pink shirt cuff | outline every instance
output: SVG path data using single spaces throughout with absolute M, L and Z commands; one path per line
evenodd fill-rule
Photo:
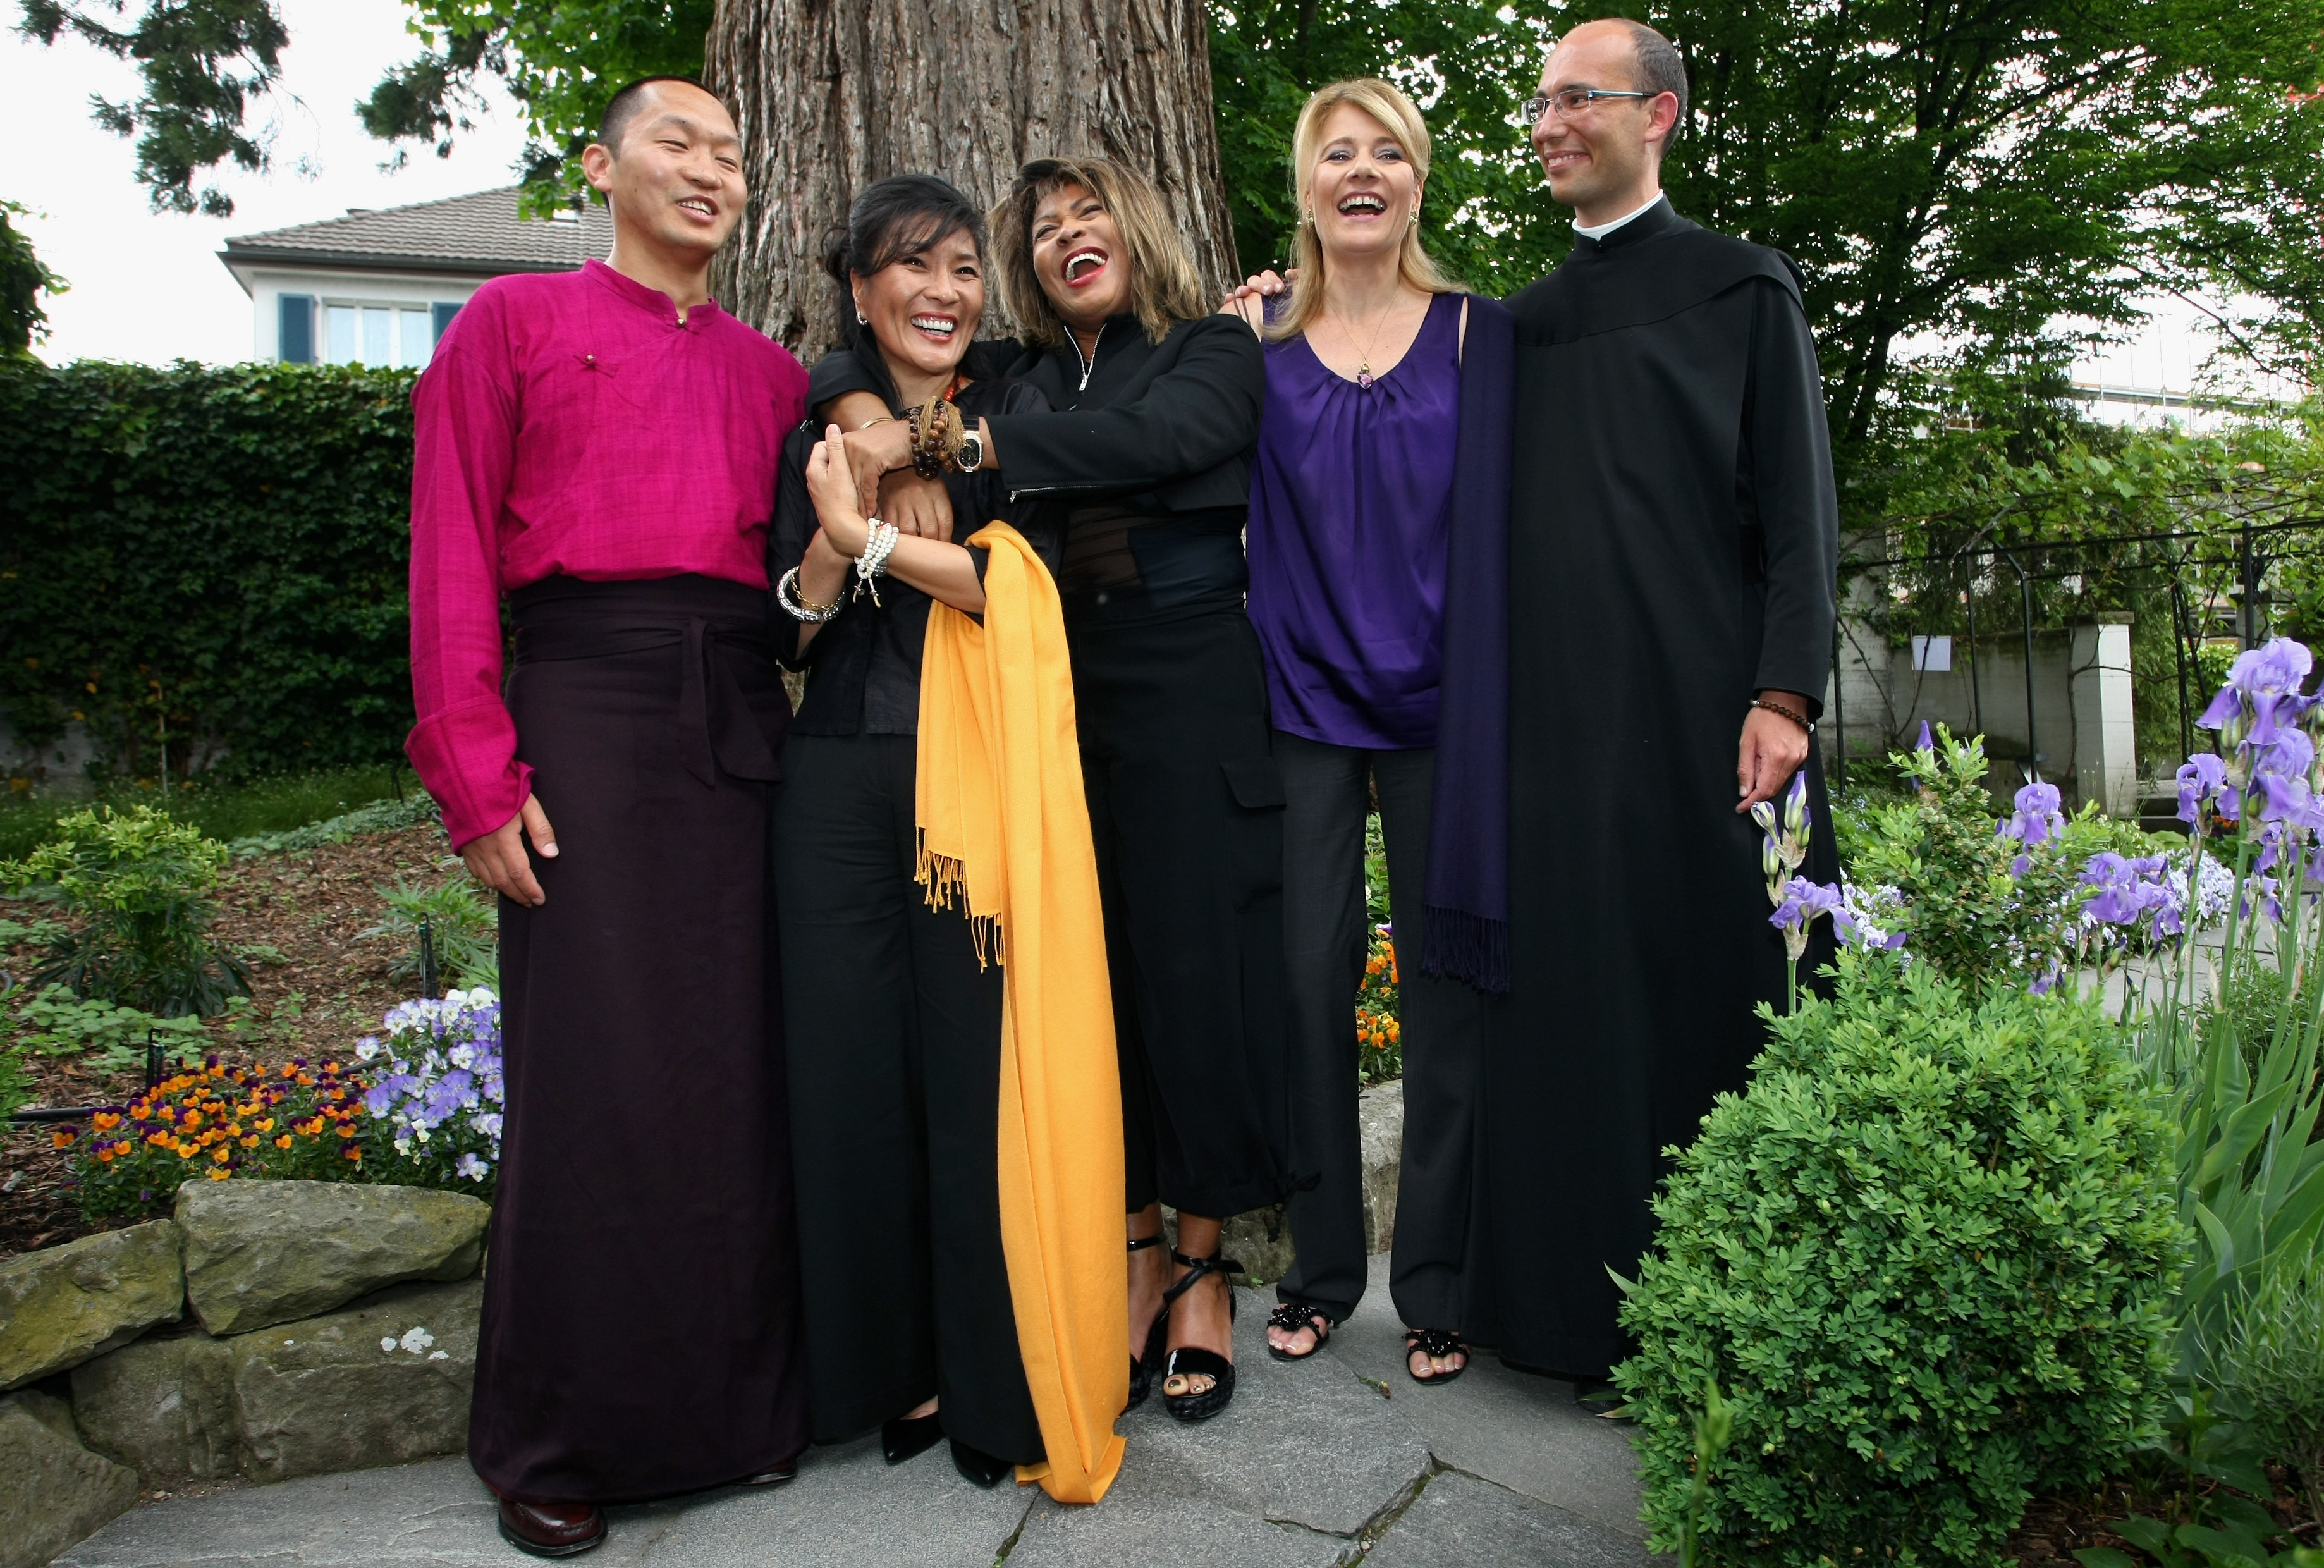
M 418 775 L 438 804 L 450 842 L 456 850 L 476 837 L 496 830 L 515 816 L 532 788 L 533 770 L 515 757 L 516 735 L 513 721 L 503 701 L 492 698 L 466 703 L 422 718 L 407 739 L 406 751 Z

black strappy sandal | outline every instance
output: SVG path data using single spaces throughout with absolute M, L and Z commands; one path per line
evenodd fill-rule
M 1422 1386 L 1440 1386 L 1457 1379 L 1466 1370 L 1469 1360 L 1474 1359 L 1471 1348 L 1454 1332 L 1439 1329 L 1407 1329 L 1405 1333 L 1406 1344 L 1405 1365 L 1409 1378 Z M 1457 1353 L 1464 1356 L 1463 1364 L 1450 1370 L 1423 1376 L 1411 1370 L 1411 1355 L 1417 1351 L 1434 1360 Z
M 1277 1346 L 1269 1339 L 1268 1352 L 1274 1360 L 1288 1362 L 1308 1360 L 1324 1345 L 1333 1326 L 1333 1321 L 1323 1308 L 1307 1303 L 1284 1302 L 1278 1304 L 1270 1314 L 1267 1326 L 1290 1333 L 1309 1332 L 1315 1335 L 1314 1346 L 1305 1351 L 1293 1351 Z
M 1167 1352 L 1167 1298 L 1150 1322 L 1143 1355 L 1134 1354 L 1130 1357 L 1128 1400 L 1124 1410 L 1136 1408 L 1146 1400 L 1156 1379 L 1156 1370 Z M 1131 1253 L 1158 1246 L 1164 1240 L 1158 1231 L 1154 1236 L 1129 1240 L 1126 1250 Z
M 1236 1370 L 1231 1360 L 1200 1347 L 1185 1347 L 1167 1352 L 1164 1376 L 1208 1376 L 1213 1380 L 1211 1387 L 1199 1392 L 1176 1396 L 1165 1393 L 1165 1407 L 1173 1417 L 1188 1422 L 1205 1421 L 1223 1410 L 1233 1397 Z M 1227 1289 L 1231 1326 L 1234 1320 L 1237 1304 L 1231 1283 L 1222 1277 L 1245 1271 L 1242 1264 L 1216 1253 L 1201 1259 L 1172 1250 L 1171 1258 L 1190 1271 L 1164 1292 L 1164 1319 L 1174 1302 L 1208 1275 L 1221 1275 Z

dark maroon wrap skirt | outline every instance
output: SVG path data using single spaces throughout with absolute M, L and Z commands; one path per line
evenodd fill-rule
M 603 585 L 555 577 L 512 595 L 518 639 L 508 700 L 560 854 L 532 861 L 548 901 L 538 909 L 500 903 L 506 1097 L 503 1152 L 489 1241 L 468 1451 L 476 1473 L 500 1493 L 525 1500 L 609 1502 L 650 1499 L 721 1484 L 790 1462 L 809 1441 L 769 836 L 770 795 L 788 707 L 764 635 L 763 590 L 689 576 Z

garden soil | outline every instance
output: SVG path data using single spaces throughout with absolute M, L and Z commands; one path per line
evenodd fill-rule
M 388 1009 L 417 993 L 417 983 L 392 973 L 403 950 L 392 941 L 358 937 L 386 911 L 377 890 L 399 879 L 432 882 L 455 866 L 439 826 L 428 824 L 305 850 L 235 862 L 221 880 L 219 937 L 232 948 L 272 950 L 252 968 L 254 1027 L 235 1035 L 221 1019 L 210 1020 L 208 1049 L 231 1065 L 277 1064 L 291 1056 L 350 1061 L 355 1039 L 376 1029 Z M 55 1144 L 51 1127 L 8 1129 L 0 1158 L 0 1259 L 131 1222 L 125 1219 L 86 1225 L 70 1188 L 69 1158 Z M 69 1059 L 33 1057 L 36 1105 L 90 1105 L 120 1101 L 143 1087 L 141 1075 L 93 1075 Z M 0 966 L 21 975 L 38 960 L 34 949 L 19 947 L 0 960 Z

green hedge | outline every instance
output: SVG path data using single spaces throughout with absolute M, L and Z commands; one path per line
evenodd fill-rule
M 166 716 L 172 772 L 218 755 L 233 775 L 383 762 L 396 754 L 410 724 L 406 582 L 411 451 L 410 373 L 346 367 L 178 364 L 166 368 L 89 361 L 60 367 L 21 361 L 0 363 L 0 703 L 23 742 L 42 745 L 84 717 L 104 769 L 143 776 L 157 772 L 156 725 Z

